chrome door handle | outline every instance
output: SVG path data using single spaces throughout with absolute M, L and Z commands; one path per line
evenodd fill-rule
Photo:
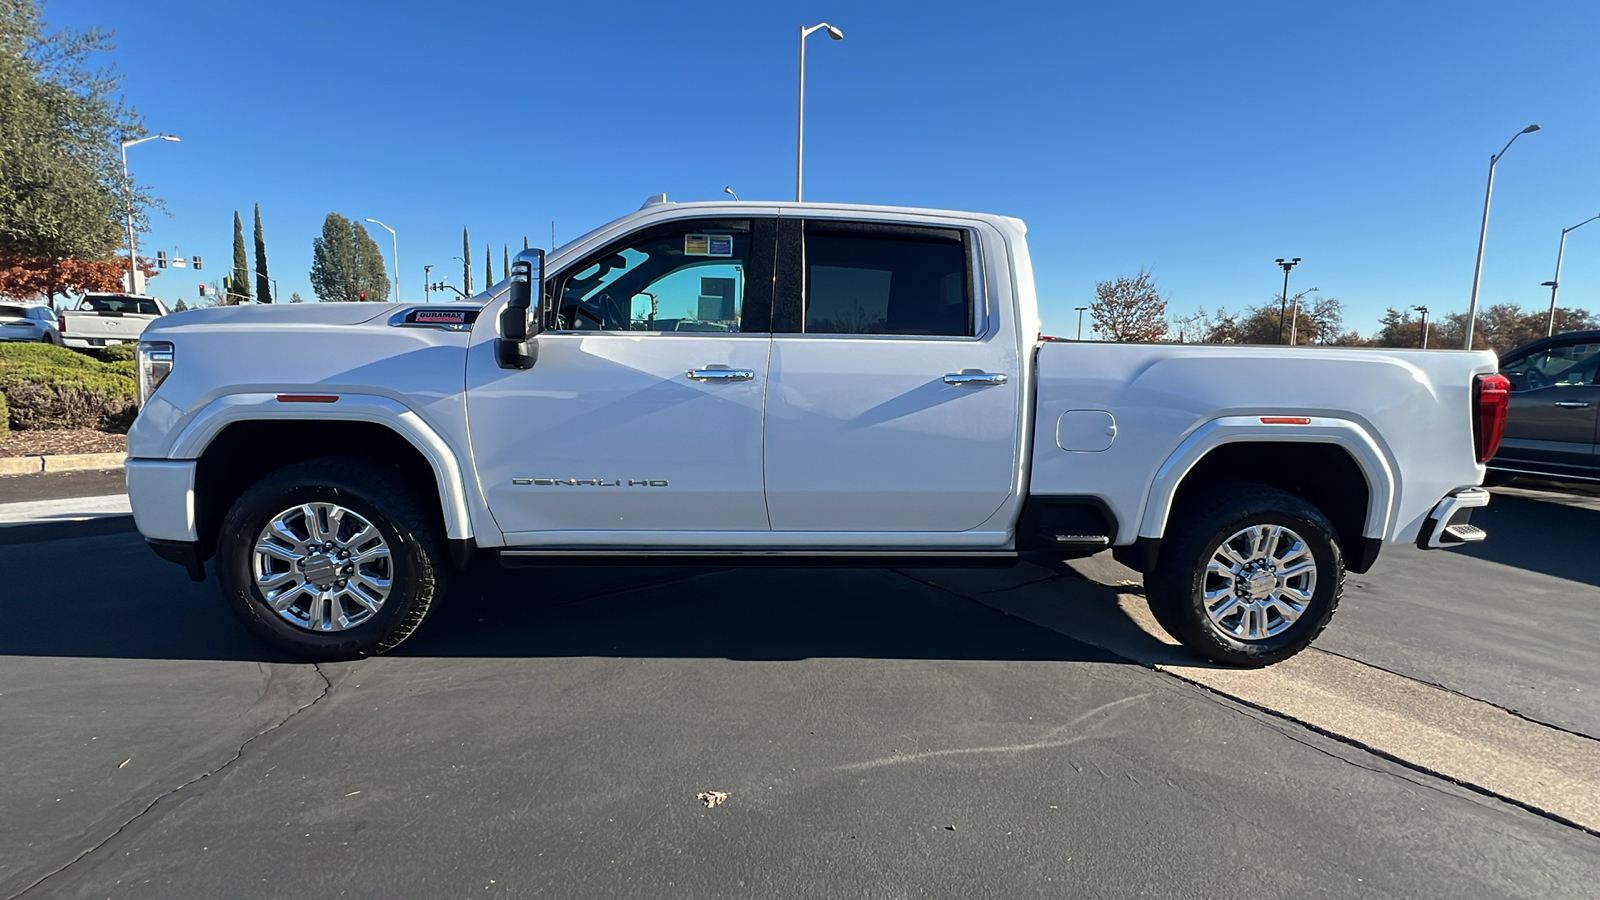
M 690 370 L 685 374 L 688 379 L 705 382 L 740 382 L 753 380 L 755 374 L 750 370 L 740 370 L 725 368 L 709 368 L 703 368 Z
M 1563 408 L 1586 408 L 1592 405 L 1588 402 L 1574 401 L 1558 401 L 1553 405 Z
M 987 373 L 979 371 L 968 370 L 957 373 L 946 374 L 942 379 L 946 384 L 957 385 L 998 385 L 1007 383 L 1008 375 L 997 373 Z

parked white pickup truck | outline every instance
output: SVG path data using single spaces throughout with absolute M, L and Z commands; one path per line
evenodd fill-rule
M 202 580 L 210 558 L 234 611 L 261 639 L 304 658 L 339 659 L 388 651 L 416 629 L 455 569 L 480 552 L 509 565 L 641 562 L 804 565 L 1003 565 L 1031 553 L 1062 560 L 1108 549 L 1147 576 L 1147 596 L 1164 627 L 1194 650 L 1227 664 L 1265 665 L 1305 648 L 1335 612 L 1346 570 L 1367 571 L 1385 542 L 1437 547 L 1483 538 L 1467 517 L 1489 497 L 1479 486 L 1500 436 L 1508 395 L 1492 353 L 1085 343 L 1042 340 L 1023 223 L 998 215 L 826 204 L 669 203 L 660 198 L 550 254 L 523 252 L 508 279 L 463 305 L 310 304 L 205 309 L 151 325 L 138 349 L 143 409 L 128 437 L 127 481 L 138 528 L 158 553 Z
M 59 314 L 59 332 L 64 346 L 82 349 L 110 346 L 138 340 L 148 325 L 169 311 L 159 299 L 135 294 L 96 292 L 83 295 L 73 309 Z

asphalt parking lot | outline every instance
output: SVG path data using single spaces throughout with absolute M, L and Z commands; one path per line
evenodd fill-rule
M 1327 728 L 1293 708 L 1296 668 L 1235 686 L 1236 673 L 1206 670 L 1137 628 L 1137 585 L 1101 557 L 1056 573 L 1027 567 L 995 571 L 589 569 L 478 573 L 394 656 L 316 667 L 272 655 L 234 623 L 211 582 L 195 585 L 125 532 L 12 543 L 0 535 L 0 897 L 769 896 L 1588 897 L 1600 881 L 1600 838 L 1582 822 L 1584 798 L 1464 780 L 1409 745 L 1429 737 L 1365 738 L 1359 716 Z M 1600 503 L 1589 496 L 1509 490 L 1482 517 L 1492 540 L 1465 553 L 1390 552 L 1369 575 L 1352 577 L 1344 604 L 1308 666 L 1350 666 L 1383 705 L 1388 677 L 1427 698 L 1460 698 L 1575 756 L 1556 774 L 1581 787 L 1600 748 L 1600 681 L 1592 650 L 1600 636 Z M 1469 771 L 1486 753 L 1457 753 Z

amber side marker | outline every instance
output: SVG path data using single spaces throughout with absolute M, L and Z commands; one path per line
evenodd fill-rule
M 277 402 L 330 403 L 337 402 L 339 398 L 337 395 L 308 395 L 286 394 L 276 396 Z
M 1266 424 L 1293 425 L 1308 425 L 1312 422 L 1310 417 L 1265 417 L 1260 417 L 1261 423 Z

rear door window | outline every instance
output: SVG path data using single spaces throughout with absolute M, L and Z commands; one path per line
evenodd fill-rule
M 968 337 L 975 333 L 974 301 L 967 235 L 961 230 L 812 220 L 805 223 L 802 247 L 802 315 L 797 330 L 807 334 Z

